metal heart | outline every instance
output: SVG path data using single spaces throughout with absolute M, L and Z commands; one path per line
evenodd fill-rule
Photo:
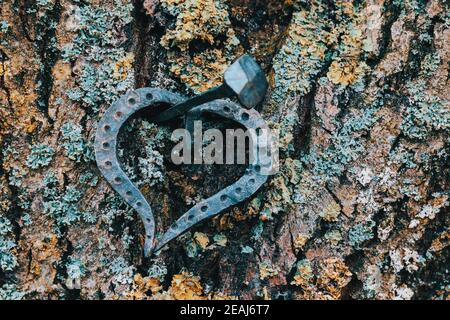
M 132 117 L 136 116 L 141 111 L 156 104 L 163 103 L 171 105 L 175 105 L 186 100 L 183 96 L 165 90 L 154 88 L 143 88 L 129 92 L 118 99 L 105 113 L 98 124 L 94 145 L 96 161 L 100 171 L 115 191 L 132 207 L 137 211 L 143 222 L 146 234 L 144 246 L 144 255 L 149 256 L 154 249 L 159 250 L 170 241 L 204 219 L 211 217 L 230 207 L 244 200 L 256 192 L 267 179 L 267 175 L 261 172 L 262 165 L 271 167 L 270 156 L 266 155 L 260 157 L 257 151 L 253 154 L 258 155 L 246 170 L 245 174 L 238 181 L 191 208 L 174 223 L 162 237 L 158 244 L 154 246 L 155 230 L 155 222 L 151 207 L 143 195 L 127 176 L 118 161 L 117 150 L 118 136 L 123 125 Z M 257 129 L 269 133 L 267 125 L 256 110 L 249 110 L 242 108 L 237 104 L 227 100 L 214 100 L 191 110 L 187 115 L 187 121 L 194 115 L 206 112 L 212 113 L 235 121 L 247 128 Z M 266 134 L 259 143 L 260 136 L 252 134 L 251 139 L 257 139 L 251 145 L 256 148 L 261 145 L 267 146 L 267 140 L 271 137 Z

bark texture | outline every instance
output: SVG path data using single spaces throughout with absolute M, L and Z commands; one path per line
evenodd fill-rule
M 440 0 L 368 1 L 283 0 L 0 0 L 0 299 L 250 299 L 445 299 L 449 297 L 449 118 L 449 4 Z M 225 68 L 242 53 L 253 54 L 270 78 L 269 93 L 260 110 L 267 123 L 281 132 L 280 170 L 254 197 L 217 217 L 193 228 L 153 259 L 142 259 L 143 227 L 135 212 L 120 200 L 100 175 L 93 159 L 92 144 L 97 121 L 112 102 L 128 90 L 149 85 L 192 95 L 219 84 Z M 145 118 L 133 121 L 122 136 L 121 161 L 152 205 L 160 234 L 186 209 L 237 179 L 242 169 L 234 166 L 177 166 L 170 164 L 171 130 L 182 125 L 177 119 L 165 127 L 157 127 Z

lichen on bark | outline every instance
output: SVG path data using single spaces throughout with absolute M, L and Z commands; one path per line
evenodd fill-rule
M 448 3 L 436 0 L 299 1 L 201 0 L 93 0 L 87 1 L 43 0 L 35 1 L 0 1 L 0 299 L 249 299 L 448 299 L 449 219 L 449 148 L 450 104 L 448 100 L 449 28 Z M 92 144 L 98 120 L 111 103 L 128 90 L 149 85 L 192 95 L 220 84 L 224 69 L 243 52 L 253 54 L 268 76 L 270 88 L 259 110 L 271 127 L 280 131 L 280 171 L 251 199 L 192 229 L 150 260 L 142 257 L 143 227 L 135 212 L 120 199 L 102 178 L 94 162 Z M 153 207 L 159 235 L 185 210 L 225 186 L 240 175 L 240 169 L 230 166 L 193 168 L 170 165 L 170 130 L 181 124 L 175 121 L 162 128 L 145 119 L 132 121 L 121 136 L 119 155 L 128 174 L 138 185 Z

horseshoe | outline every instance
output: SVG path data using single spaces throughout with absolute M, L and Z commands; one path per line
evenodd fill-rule
M 268 126 L 257 111 L 253 109 L 249 110 L 244 109 L 234 102 L 223 100 L 215 100 L 195 108 L 187 114 L 187 126 L 198 117 L 201 113 L 211 113 L 234 121 L 242 125 L 247 129 L 254 129 L 254 134 L 250 134 L 250 139 L 252 139 L 253 153 L 255 156 L 252 162 L 246 170 L 244 175 L 237 181 L 209 198 L 195 205 L 180 217 L 166 232 L 158 242 L 155 248 L 155 252 L 159 250 L 167 243 L 185 232 L 196 224 L 206 219 L 216 215 L 230 207 L 243 201 L 255 193 L 268 179 L 268 174 L 272 169 L 272 159 L 267 148 L 270 144 L 272 138 Z M 190 113 L 194 116 L 191 119 Z
M 117 151 L 118 136 L 123 125 L 133 116 L 140 111 L 148 107 L 157 103 L 163 103 L 175 105 L 184 101 L 186 99 L 181 96 L 162 89 L 142 88 L 134 91 L 130 91 L 114 103 L 105 113 L 99 122 L 97 127 L 94 145 L 95 155 L 98 168 L 102 174 L 116 192 L 133 208 L 137 211 L 144 225 L 145 230 L 144 255 L 149 256 L 152 251 L 155 233 L 155 222 L 151 207 L 139 190 L 130 180 L 122 169 L 118 160 Z
M 267 179 L 267 175 L 261 170 L 264 165 L 266 172 L 270 172 L 272 166 L 270 154 L 261 154 L 258 150 L 266 148 L 270 142 L 271 136 L 267 126 L 257 111 L 252 108 L 262 100 L 267 89 L 267 83 L 262 71 L 250 56 L 244 55 L 229 67 L 224 75 L 224 84 L 201 95 L 188 99 L 166 90 L 154 88 L 143 88 L 128 92 L 117 100 L 105 113 L 98 124 L 94 145 L 96 161 L 100 171 L 115 191 L 120 194 L 127 203 L 137 211 L 144 224 L 145 232 L 144 255 L 148 256 L 154 251 L 160 250 L 164 245 L 204 219 L 211 217 L 244 200 L 256 192 Z M 155 246 L 155 222 L 151 207 L 139 190 L 129 179 L 120 165 L 117 155 L 117 139 L 121 129 L 128 120 L 139 112 L 157 103 L 164 103 L 173 106 L 154 117 L 151 121 L 158 122 L 165 121 L 186 114 L 186 123 L 188 128 L 194 119 L 203 113 L 212 113 L 235 121 L 249 129 L 253 129 L 266 133 L 262 135 L 251 135 L 253 151 L 257 156 L 247 169 L 245 175 L 232 185 L 193 207 L 180 217 L 166 232 Z M 216 100 L 220 97 L 229 97 L 234 95 L 237 97 L 243 105 L 251 110 L 244 109 L 234 102 L 223 100 Z

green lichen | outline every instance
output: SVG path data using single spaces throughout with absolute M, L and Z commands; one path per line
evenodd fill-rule
M 407 83 L 407 88 L 409 95 L 409 100 L 401 127 L 405 135 L 411 138 L 423 140 L 436 132 L 445 132 L 449 130 L 450 126 L 450 107 L 437 96 L 427 94 L 427 82 L 421 79 Z
M 35 144 L 31 146 L 30 154 L 27 156 L 26 164 L 29 168 L 36 169 L 40 167 L 44 167 L 49 165 L 52 159 L 55 152 L 53 148 L 47 145 L 43 144 Z
M 348 164 L 358 159 L 365 151 L 363 140 L 366 139 L 364 136 L 378 120 L 377 111 L 381 108 L 378 101 L 375 104 L 359 112 L 359 114 L 348 119 L 342 126 L 339 131 L 332 133 L 330 146 L 326 148 L 323 152 L 318 151 L 315 146 L 311 146 L 310 152 L 302 157 L 302 162 L 311 170 L 318 180 L 327 181 L 334 177 L 339 177 L 345 171 Z
M 18 290 L 16 285 L 14 284 L 8 283 L 10 284 L 5 284 L 1 287 L 0 288 L 0 300 L 22 300 L 25 295 L 25 293 Z
M 435 52 L 426 55 L 421 64 L 421 75 L 423 75 L 426 77 L 431 77 L 436 71 L 440 65 L 442 61 L 441 57 L 440 57 L 439 53 Z
M 162 155 L 158 150 L 158 148 L 164 147 L 164 141 L 167 141 L 169 134 L 169 130 L 166 128 L 159 129 L 156 125 L 145 121 L 142 124 L 141 130 L 139 132 L 140 138 L 145 140 L 147 142 L 144 148 L 144 156 L 138 158 L 138 168 L 141 174 L 144 179 L 143 183 L 146 183 L 152 186 L 163 181 L 164 177 L 163 172 L 164 168 Z
M 88 146 L 84 139 L 82 134 L 82 130 L 81 126 L 70 123 L 66 123 L 60 128 L 62 146 L 65 150 L 65 152 L 68 158 L 77 162 L 88 161 L 93 159 L 92 149 L 88 147 Z
M 327 57 L 327 53 L 330 42 L 330 35 L 329 30 L 330 22 L 327 16 L 327 8 L 319 1 L 313 1 L 310 9 L 301 9 L 293 15 L 287 38 L 285 43 L 280 50 L 274 60 L 273 68 L 275 73 L 275 86 L 272 98 L 275 103 L 283 103 L 289 95 L 304 95 L 310 91 L 313 78 L 320 72 Z
M 9 184 L 12 186 L 19 187 L 22 185 L 22 181 L 24 177 L 26 174 L 26 172 L 17 168 L 12 168 L 8 177 L 9 179 Z
M 373 220 L 369 220 L 362 223 L 360 223 L 354 226 L 349 230 L 348 237 L 350 245 L 357 248 L 360 248 L 363 243 L 368 240 L 373 239 L 374 235 L 373 229 L 375 225 L 375 223 Z
M 272 179 L 270 183 L 271 188 L 266 193 L 263 207 L 260 212 L 261 218 L 264 221 L 273 219 L 273 215 L 282 212 L 287 212 L 293 203 L 299 201 L 299 191 L 298 187 L 302 170 L 303 170 L 301 162 L 298 159 L 286 158 L 283 163 L 280 163 L 280 172 L 274 177 Z
M 80 103 L 90 109 L 96 112 L 102 103 L 112 103 L 121 94 L 134 86 L 134 73 L 132 69 L 133 56 L 125 50 L 125 44 L 120 42 L 121 36 L 117 33 L 132 22 L 132 14 L 133 6 L 129 1 L 115 0 L 112 8 L 107 8 L 103 6 L 97 6 L 80 3 L 74 14 L 76 23 L 72 28 L 76 35 L 72 42 L 66 45 L 62 51 L 62 57 L 68 62 L 74 62 L 83 56 L 83 62 L 76 74 L 76 82 L 78 86 L 69 90 L 67 94 L 69 98 Z
M 81 184 L 87 184 L 88 186 L 95 187 L 98 183 L 98 176 L 95 175 L 91 172 L 86 172 L 81 175 L 80 176 L 79 180 Z
M 191 240 L 190 240 L 185 243 L 184 247 L 186 254 L 189 258 L 195 258 L 199 254 L 200 248 L 196 243 L 195 241 Z
M 262 221 L 259 221 L 251 230 L 251 239 L 255 241 L 259 240 L 260 239 L 262 234 L 264 230 L 264 225 Z
M 122 233 L 121 240 L 122 243 L 125 249 L 129 249 L 132 243 L 134 238 L 130 233 L 129 227 L 125 227 Z
M 80 259 L 73 257 L 69 257 L 66 262 L 65 265 L 68 278 L 73 279 L 79 279 L 83 277 L 86 273 L 86 268 Z
M 125 284 L 129 285 L 133 283 L 133 278 L 135 267 L 131 265 L 122 257 L 118 257 L 111 262 L 108 267 L 108 271 L 113 275 L 112 282 L 117 285 L 121 285 Z
M 363 31 L 361 27 L 361 21 L 364 16 L 359 8 L 358 4 L 344 1 L 338 1 L 331 5 L 325 1 L 313 0 L 307 6 L 299 5 L 298 11 L 294 12 L 291 22 L 288 28 L 286 39 L 282 47 L 274 59 L 273 67 L 274 73 L 274 89 L 269 103 L 275 107 L 285 102 L 291 96 L 304 96 L 310 92 L 317 78 L 327 70 L 326 77 L 334 84 L 339 86 L 343 89 L 349 85 L 357 91 L 364 90 L 363 77 L 369 69 L 365 62 L 365 54 L 363 48 Z M 329 65 L 328 70 L 324 69 Z
M 324 238 L 333 245 L 335 246 L 342 240 L 342 236 L 340 232 L 337 230 L 332 230 L 328 232 L 324 235 Z
M 295 272 L 294 280 L 292 284 L 300 286 L 309 286 L 313 279 L 314 279 L 314 275 L 312 267 L 310 260 L 306 259 L 302 259 L 297 262 L 295 266 L 294 266 L 296 271 Z
M 166 266 L 163 261 L 159 261 L 153 260 L 151 264 L 151 266 L 148 270 L 148 276 L 152 278 L 155 278 L 161 281 L 163 281 L 168 271 Z
M 242 246 L 241 251 L 241 253 L 246 254 L 250 254 L 254 252 L 254 249 L 248 246 Z
M 24 226 L 28 226 L 32 225 L 33 222 L 30 215 L 28 215 L 30 214 L 26 212 L 22 214 L 21 219 L 22 222 Z
M 12 271 L 17 265 L 17 260 L 15 255 L 13 251 L 16 246 L 14 239 L 13 231 L 11 221 L 5 217 L 0 216 L 0 270 L 5 271 Z
M 58 187 L 58 182 L 55 174 L 51 170 L 45 177 L 43 181 L 44 185 L 43 195 L 44 195 L 43 209 L 45 213 L 51 216 L 56 221 L 55 230 L 59 235 L 61 232 L 61 227 L 68 226 L 78 221 L 83 217 L 90 221 L 90 219 L 86 213 L 80 211 L 79 206 L 79 202 L 82 197 L 83 193 L 73 185 L 68 186 L 61 191 Z

